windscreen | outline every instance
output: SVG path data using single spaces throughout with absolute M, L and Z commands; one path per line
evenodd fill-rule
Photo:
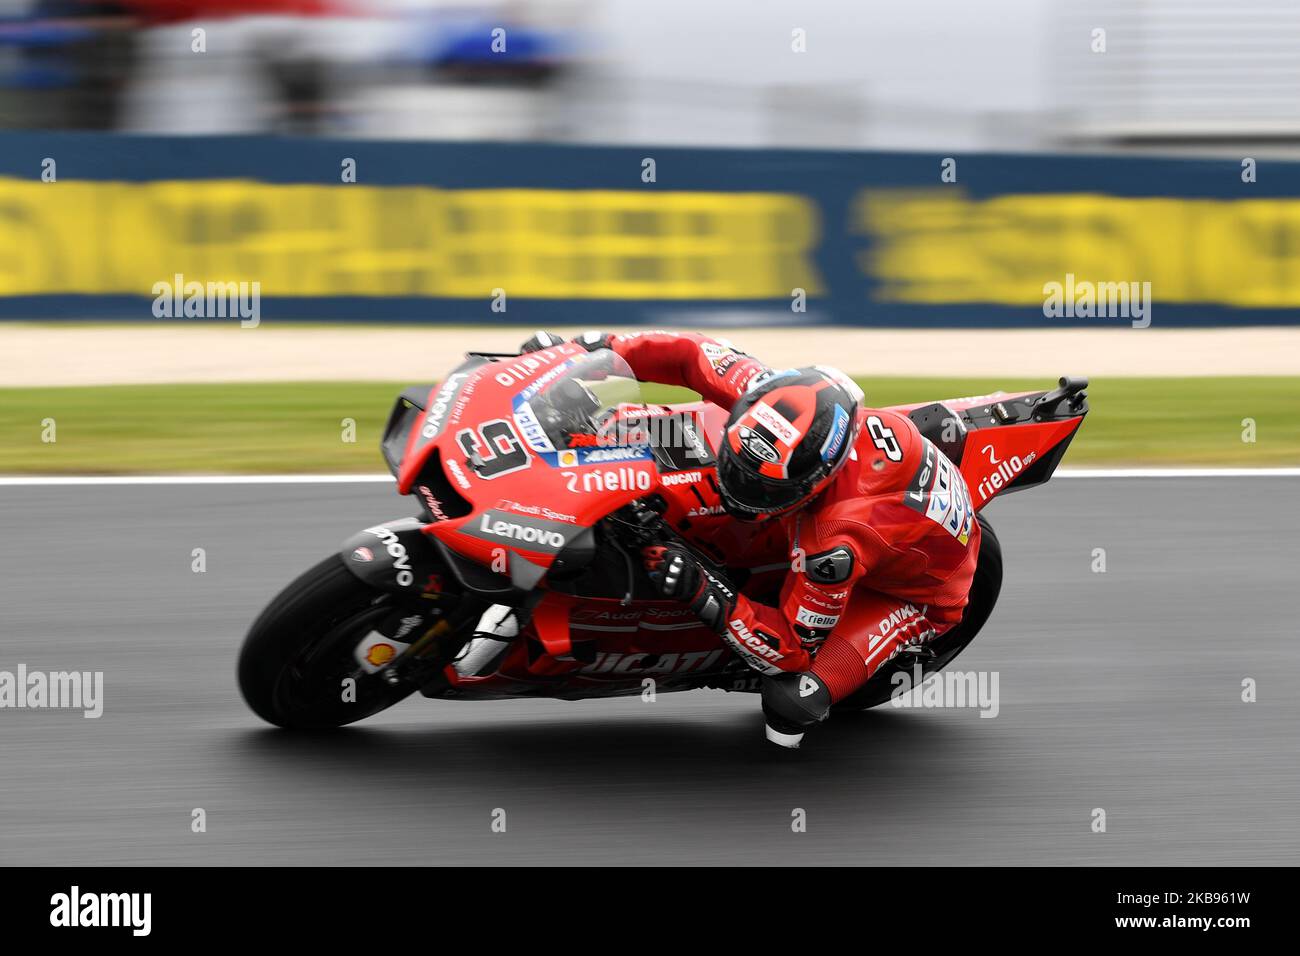
M 534 394 L 525 391 L 516 410 L 533 421 L 554 449 L 632 444 L 619 422 L 630 408 L 643 408 L 640 385 L 625 361 L 611 350 L 602 349 L 575 359 L 556 375 L 547 379 Z

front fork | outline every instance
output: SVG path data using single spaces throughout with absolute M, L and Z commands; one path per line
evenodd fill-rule
M 482 569 L 455 565 L 459 557 L 436 544 L 423 530 L 427 523 L 413 516 L 372 526 L 346 540 L 340 554 L 348 570 L 375 590 L 398 596 L 392 612 L 362 638 L 353 652 L 359 675 L 376 675 L 389 684 L 414 682 L 424 690 L 450 679 L 443 672 L 450 663 L 456 678 L 473 679 L 490 675 L 525 626 L 531 624 L 546 654 L 559 661 L 572 661 L 574 650 L 568 624 L 570 601 L 561 595 L 539 588 L 513 571 L 507 579 Z
M 386 683 L 394 685 L 406 682 L 422 684 L 435 677 L 447 660 L 447 646 L 455 630 L 450 615 L 431 601 L 428 607 L 406 605 L 397 607 L 363 637 L 354 649 L 354 659 L 358 668 L 358 674 L 377 675 Z
M 443 668 L 460 648 L 453 643 L 475 601 L 471 598 L 447 589 L 450 583 L 439 555 L 423 531 L 424 521 L 413 516 L 372 526 L 348 538 L 339 554 L 350 572 L 377 591 L 397 596 L 390 613 L 365 635 L 353 650 L 357 668 L 354 676 L 377 675 L 388 684 L 410 682 L 422 685 L 439 677 Z

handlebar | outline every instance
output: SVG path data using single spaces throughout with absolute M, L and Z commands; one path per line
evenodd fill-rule
M 725 581 L 731 574 L 713 559 L 685 540 L 675 528 L 664 520 L 662 512 L 654 506 L 665 506 L 664 500 L 655 494 L 646 498 L 636 499 L 608 516 L 621 539 L 620 543 L 637 551 L 648 546 L 670 543 L 688 552 L 708 570 Z

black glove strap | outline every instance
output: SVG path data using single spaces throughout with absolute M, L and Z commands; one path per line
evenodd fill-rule
M 704 584 L 690 604 L 692 610 L 706 626 L 720 634 L 724 632 L 736 604 L 736 594 L 727 582 L 721 580 L 703 567 L 699 567 L 699 573 Z
M 521 355 L 563 344 L 563 338 L 557 334 L 544 331 L 538 331 L 523 343 L 520 349 Z
M 590 351 L 609 347 L 609 343 L 611 338 L 610 334 L 597 331 L 587 331 L 575 337 L 572 341 Z

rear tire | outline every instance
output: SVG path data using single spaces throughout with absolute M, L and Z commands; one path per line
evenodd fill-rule
M 945 667 L 974 640 L 992 613 L 1000 592 L 1003 576 L 1003 561 L 1000 540 L 989 521 L 982 514 L 977 516 L 981 529 L 981 547 L 967 605 L 960 623 L 929 644 L 936 657 L 923 663 L 923 674 L 927 676 Z M 832 712 L 861 711 L 878 705 L 890 699 L 895 689 L 892 677 L 901 670 L 910 670 L 915 662 L 911 655 L 901 654 L 878 670 L 862 688 L 832 706 Z
M 338 554 L 325 558 L 281 591 L 252 625 L 241 650 L 238 665 L 238 682 L 245 701 L 258 716 L 275 726 L 297 729 L 322 729 L 338 727 L 368 717 L 406 698 L 417 688 L 409 685 L 391 685 L 374 675 L 359 674 L 353 655 L 356 646 L 375 624 L 392 613 L 394 597 L 364 584 L 346 568 Z M 355 702 L 343 701 L 343 678 L 355 675 L 357 679 Z

